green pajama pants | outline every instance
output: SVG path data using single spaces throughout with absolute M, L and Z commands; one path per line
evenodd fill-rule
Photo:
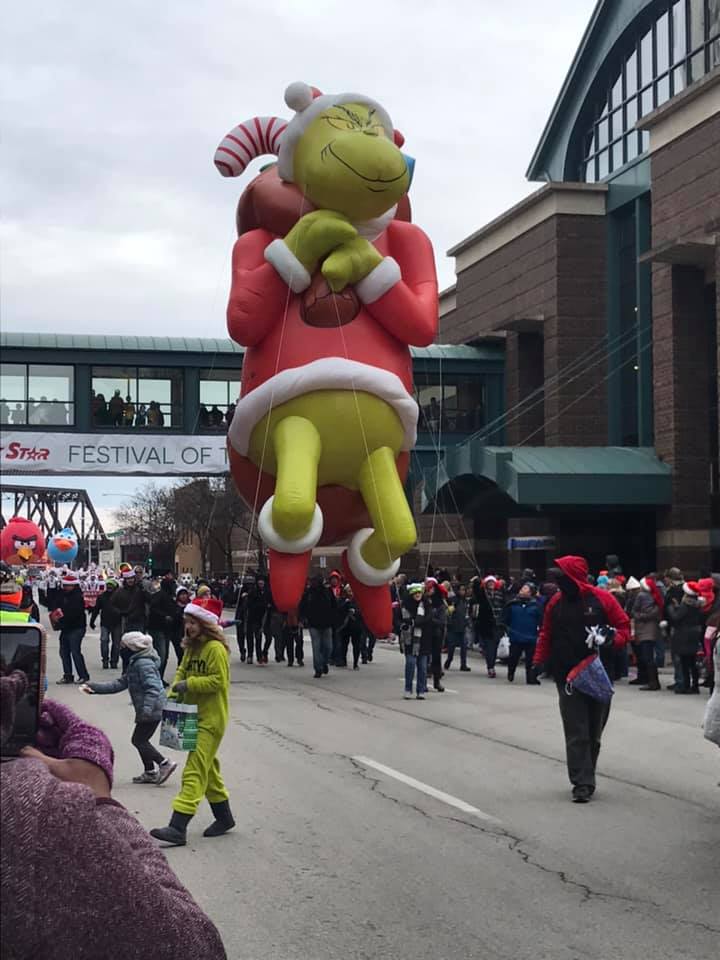
M 219 761 L 216 754 L 222 739 L 222 733 L 211 732 L 201 728 L 198 732 L 197 748 L 189 753 L 182 776 L 181 790 L 174 799 L 172 806 L 174 811 L 194 816 L 203 798 L 206 797 L 209 803 L 217 803 L 229 799 L 229 794 L 222 779 Z

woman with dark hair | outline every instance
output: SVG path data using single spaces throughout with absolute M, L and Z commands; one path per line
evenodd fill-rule
M 447 593 L 446 588 L 433 577 L 428 577 L 426 581 L 426 594 L 424 600 L 425 604 L 429 603 L 432 628 L 430 670 L 433 677 L 433 689 L 438 692 L 446 692 L 441 682 L 443 674 L 442 665 L 442 651 L 445 641 L 448 618 L 448 608 L 446 600 Z

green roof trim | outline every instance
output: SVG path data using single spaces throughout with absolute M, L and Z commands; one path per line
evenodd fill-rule
M 242 354 L 245 350 L 229 339 L 223 338 L 190 338 L 139 336 L 25 333 L 3 332 L 0 336 L 0 348 L 103 351 L 182 352 Z
M 497 447 L 485 446 L 477 440 L 470 440 L 447 450 L 439 471 L 433 468 L 425 472 L 423 503 L 432 502 L 438 493 L 455 479 L 473 477 L 494 483 L 500 491 L 520 506 L 544 505 L 605 506 L 659 506 L 671 503 L 671 468 L 658 459 L 653 448 L 597 447 Z
M 133 351 L 145 353 L 152 352 L 214 353 L 241 355 L 246 351 L 228 338 L 200 338 L 100 335 L 27 333 L 1 332 L 0 337 L 0 349 L 35 349 L 81 351 Z M 460 344 L 434 344 L 424 348 L 412 347 L 411 352 L 414 359 L 442 360 L 501 360 L 504 354 L 503 345 L 488 345 L 477 347 Z

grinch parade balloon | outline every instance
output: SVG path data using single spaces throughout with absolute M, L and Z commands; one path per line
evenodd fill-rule
M 221 141 L 214 163 L 224 177 L 240 176 L 253 158 L 275 154 L 277 163 L 263 169 L 246 187 L 239 200 L 227 319 L 230 336 L 245 347 L 241 394 L 228 435 L 231 470 L 238 489 L 251 508 L 258 510 L 258 530 L 269 551 L 271 587 L 280 610 L 297 608 L 305 583 L 313 547 L 346 542 L 342 565 L 370 631 L 381 636 L 391 632 L 391 609 L 387 583 L 399 569 L 400 557 L 416 543 L 415 523 L 403 489 L 416 432 L 418 409 L 413 393 L 410 345 L 427 346 L 436 336 L 438 312 L 437 282 L 432 247 L 426 235 L 410 221 L 408 197 L 414 162 L 401 151 L 403 140 L 382 104 L 360 93 L 326 95 L 303 83 L 290 84 L 284 102 L 295 114 L 289 121 L 263 116 L 240 123 Z

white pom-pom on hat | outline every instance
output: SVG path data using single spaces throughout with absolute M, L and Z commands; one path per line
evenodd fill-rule
M 290 84 L 285 90 L 284 99 L 287 106 L 297 112 L 305 110 L 320 93 L 312 88 L 307 84 L 301 81 L 297 81 Z

